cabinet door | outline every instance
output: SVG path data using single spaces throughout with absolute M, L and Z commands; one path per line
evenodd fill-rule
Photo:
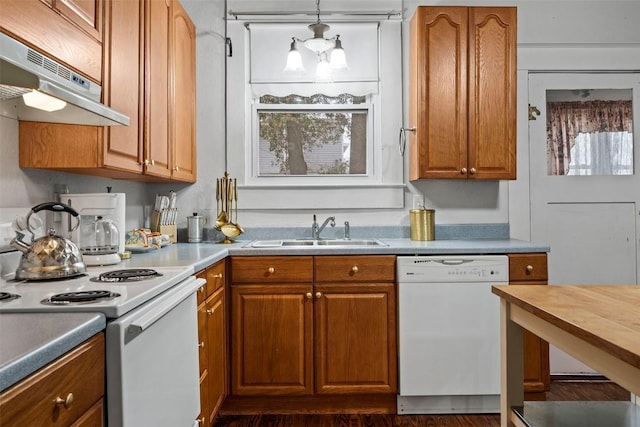
M 545 400 L 545 392 L 549 390 L 550 384 L 549 343 L 528 331 L 523 331 L 523 352 L 524 364 L 523 368 L 524 380 L 524 388 L 527 400 Z M 509 254 L 509 283 L 515 285 L 547 285 L 547 255 L 543 253 Z
M 313 393 L 312 350 L 312 317 L 313 313 L 312 284 L 293 284 L 281 285 L 261 284 L 259 285 L 232 285 L 231 330 L 232 349 L 231 372 L 231 393 L 237 395 L 305 395 Z
M 209 425 L 214 420 L 218 409 L 227 393 L 227 360 L 226 351 L 227 353 L 225 326 L 226 328 L 224 304 L 224 289 L 221 288 L 209 298 L 206 305 L 208 337 L 208 391 L 210 408 L 209 417 Z
M 431 178 L 466 178 L 467 156 L 467 41 L 468 16 L 466 7 L 418 7 L 410 25 L 411 36 L 410 67 L 410 125 L 416 128 L 416 132 L 410 132 L 410 179 Z
M 105 42 L 104 61 L 105 74 L 103 90 L 103 101 L 115 109 L 129 116 L 130 120 L 129 126 L 104 126 L 104 166 L 138 173 L 142 173 L 143 152 L 142 131 L 140 124 L 144 80 L 143 79 L 143 52 L 142 35 L 143 23 L 142 19 L 143 13 L 142 3 L 135 1 L 108 1 L 106 9 L 107 24 L 105 31 L 107 35 Z
M 54 0 L 55 9 L 59 11 L 64 16 L 88 34 L 97 40 L 102 40 L 102 0 Z
M 190 182 L 196 182 L 196 104 L 195 37 L 195 27 L 186 12 L 178 1 L 174 0 L 172 4 L 173 8 L 172 40 L 173 44 L 171 62 L 173 89 L 173 95 L 170 121 L 173 125 L 171 137 L 171 144 L 173 148 L 172 175 L 173 179 Z
M 469 129 L 468 133 L 469 147 L 469 178 L 480 179 L 516 179 L 516 25 L 517 15 L 515 7 L 486 8 L 482 7 L 471 7 L 469 11 L 469 99 Z
M 316 389 L 318 394 L 347 393 L 395 393 L 397 389 L 397 376 L 395 291 L 393 284 L 345 284 L 315 285 L 315 355 Z
M 145 173 L 149 175 L 167 178 L 171 177 L 169 137 L 170 126 L 168 118 L 169 104 L 169 48 L 170 0 L 145 0 L 145 51 L 146 55 L 145 64 L 145 136 L 144 140 L 145 152 Z
M 70 3 L 81 7 L 73 13 L 70 8 L 62 6 L 68 13 L 67 17 L 63 16 L 59 10 L 55 10 L 53 1 L 48 3 L 38 0 L 0 0 L 0 26 L 3 32 L 9 34 L 54 60 L 58 61 L 97 83 L 102 83 L 102 0 L 77 0 Z M 78 26 L 76 18 L 95 22 L 95 29 L 89 34 Z M 83 18 L 79 18 L 82 14 L 87 15 Z M 60 5 L 61 1 L 55 3 Z

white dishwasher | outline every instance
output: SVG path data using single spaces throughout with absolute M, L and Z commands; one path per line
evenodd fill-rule
M 508 257 L 504 255 L 483 255 L 479 256 L 398 256 L 397 261 L 399 328 L 399 393 L 397 401 L 399 414 L 494 413 L 500 413 L 499 397 L 500 381 L 499 299 L 490 291 L 493 284 L 508 284 Z

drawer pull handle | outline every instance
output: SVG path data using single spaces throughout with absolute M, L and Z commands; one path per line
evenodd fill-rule
M 196 420 L 198 425 L 203 425 L 204 427 L 205 423 L 205 418 L 203 415 L 203 417 Z
M 200 286 L 202 287 L 198 288 L 198 292 L 201 293 L 203 293 L 205 289 L 204 286 Z
M 67 409 L 69 409 L 73 403 L 74 399 L 74 395 L 71 392 L 67 394 L 65 399 L 64 399 L 60 397 L 56 397 L 55 402 L 56 405 L 62 405 Z
M 215 310 L 213 309 L 207 309 L 206 312 L 208 315 L 212 315 L 213 314 Z
M 351 270 L 353 273 L 357 273 L 359 270 L 358 266 L 353 266 L 351 269 Z
M 532 265 L 527 265 L 526 267 L 526 271 L 530 273 L 531 272 L 535 269 L 534 268 Z
M 199 343 L 198 346 L 200 348 L 204 348 L 205 346 L 205 342 L 203 341 Z
M 320 292 L 316 292 L 315 296 L 317 297 L 315 298 L 319 298 L 318 299 L 322 297 L 322 293 Z
M 472 167 L 471 169 L 470 167 L 470 174 L 473 175 L 476 173 L 476 169 Z
M 221 279 L 223 278 L 223 274 L 221 273 L 217 274 L 216 274 L 212 277 L 216 279 Z
M 268 269 L 268 273 L 271 274 L 273 274 L 275 272 L 275 268 L 273 267 L 269 267 Z
M 467 168 L 462 168 L 461 170 L 461 174 L 465 174 L 466 176 L 467 172 Z
M 312 294 L 310 291 L 309 293 L 305 293 L 307 294 L 305 295 L 307 299 L 311 299 L 312 298 Z

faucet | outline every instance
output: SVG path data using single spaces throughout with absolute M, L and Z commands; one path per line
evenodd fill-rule
M 318 225 L 316 221 L 316 216 L 314 213 L 313 217 L 312 232 L 312 237 L 315 241 L 316 240 L 320 239 L 320 234 L 325 227 L 330 221 L 330 226 L 333 227 L 335 226 L 335 217 L 331 216 L 325 219 L 325 220 L 321 226 L 318 226 Z

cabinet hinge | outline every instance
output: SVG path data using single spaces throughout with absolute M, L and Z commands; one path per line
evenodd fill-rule
M 535 106 L 533 106 L 530 104 L 529 103 L 528 110 L 528 119 L 531 120 L 536 120 L 539 115 L 541 114 L 539 109 Z

